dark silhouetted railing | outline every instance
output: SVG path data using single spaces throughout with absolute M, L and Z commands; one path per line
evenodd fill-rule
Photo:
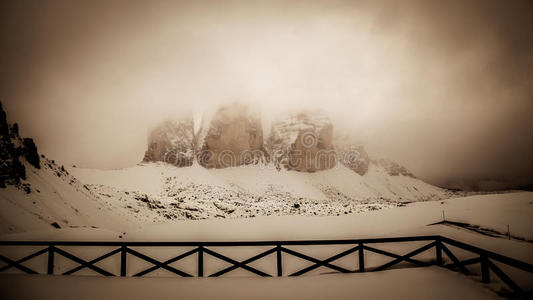
M 126 260 L 129 254 L 154 265 L 131 276 L 142 276 L 161 268 L 178 275 L 186 277 L 194 276 L 169 265 L 197 253 L 198 270 L 196 276 L 204 277 L 204 255 L 209 255 L 232 265 L 208 276 L 217 277 L 239 268 L 244 269 L 260 276 L 273 276 L 249 265 L 252 263 L 271 254 L 276 254 L 277 276 L 283 276 L 283 253 L 314 263 L 298 271 L 287 275 L 292 276 L 302 275 L 320 267 L 326 267 L 335 271 L 343 273 L 371 272 L 385 270 L 404 262 L 408 262 L 417 266 L 427 266 L 436 265 L 461 272 L 468 275 L 473 273 L 466 267 L 478 263 L 481 267 L 481 280 L 486 283 L 490 282 L 490 270 L 495 274 L 516 294 L 523 294 L 524 290 L 494 263 L 497 262 L 526 272 L 528 277 L 533 273 L 533 265 L 442 236 L 416 236 L 412 237 L 402 237 L 346 240 L 269 241 L 213 242 L 127 242 L 53 241 L 0 241 L 0 246 L 45 246 L 41 250 L 14 261 L 0 254 L 0 260 L 8 264 L 0 268 L 1 273 L 13 267 L 30 275 L 39 273 L 21 264 L 41 255 L 47 254 L 47 274 L 54 274 L 54 257 L 60 255 L 75 262 L 79 265 L 60 274 L 71 275 L 85 268 L 105 276 L 117 276 L 95 265 L 105 259 L 120 253 L 120 276 L 127 276 Z M 314 245 L 354 245 L 349 249 L 323 260 L 312 257 L 285 247 L 288 246 L 312 246 Z M 211 249 L 215 247 L 246 247 L 249 246 L 270 246 L 271 248 L 259 254 L 242 261 L 234 260 Z M 195 247 L 192 249 L 165 261 L 160 261 L 133 249 L 133 247 Z M 117 247 L 116 249 L 89 261 L 80 258 L 61 248 L 66 246 L 109 247 Z M 373 244 L 410 242 L 427 241 L 425 245 L 406 254 L 401 255 L 376 248 Z M 366 268 L 364 250 L 388 257 L 394 258 L 393 260 L 377 267 Z M 356 252 L 358 264 L 356 269 L 351 270 L 332 264 L 336 260 Z M 449 245 L 476 254 L 475 258 L 461 260 L 450 250 Z M 434 249 L 434 259 L 428 261 L 413 259 L 415 255 Z M 444 265 L 443 252 L 451 262 Z

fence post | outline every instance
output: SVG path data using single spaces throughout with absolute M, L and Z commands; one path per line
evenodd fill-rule
M 278 243 L 276 247 L 277 259 L 277 276 L 282 276 L 282 262 L 281 245 L 279 244 Z
M 364 252 L 363 243 L 359 243 L 359 248 L 358 252 L 359 260 L 359 272 L 365 272 L 364 259 Z
M 201 244 L 198 248 L 198 277 L 203 277 L 203 271 L 204 267 L 203 262 L 203 247 Z
M 440 266 L 443 264 L 442 255 L 442 243 L 440 239 L 440 238 L 436 240 L 436 264 Z
M 486 283 L 490 283 L 490 274 L 488 258 L 484 255 L 483 255 L 480 257 L 481 261 L 481 268 L 482 278 L 482 282 Z
M 122 247 L 121 245 L 121 267 L 120 276 L 125 277 L 126 275 L 126 267 L 127 251 L 127 247 L 123 245 Z
M 54 245 L 52 244 L 50 244 L 48 250 L 48 259 L 47 274 L 53 275 L 54 273 Z

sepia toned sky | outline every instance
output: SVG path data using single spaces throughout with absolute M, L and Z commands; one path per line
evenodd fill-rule
M 11 122 L 19 122 L 22 135 L 34 138 L 41 152 L 67 165 L 101 168 L 119 168 L 133 165 L 143 158 L 148 130 L 163 119 L 212 109 L 228 101 L 244 101 L 260 107 L 266 124 L 286 110 L 319 108 L 328 112 L 339 130 L 349 131 L 365 145 L 371 156 L 390 158 L 406 166 L 421 178 L 436 184 L 452 186 L 454 182 L 505 181 L 511 184 L 532 184 L 533 180 L 533 8 L 532 1 L 464 0 L 442 1 L 136 1 L 48 1 L 9 0 L 0 2 L 0 98 Z

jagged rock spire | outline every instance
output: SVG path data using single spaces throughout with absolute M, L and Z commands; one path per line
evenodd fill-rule
M 24 166 L 19 159 L 23 157 L 32 165 L 36 168 L 40 168 L 40 158 L 35 145 L 33 139 L 29 138 L 20 138 L 18 131 L 18 125 L 16 124 L 10 127 L 7 121 L 7 116 L 0 101 L 0 187 L 5 187 L 5 184 L 18 184 L 21 179 L 26 179 L 26 171 Z

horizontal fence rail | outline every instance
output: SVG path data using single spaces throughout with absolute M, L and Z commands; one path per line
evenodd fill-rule
M 14 260 L 0 254 L 0 260 L 6 264 L 0 268 L 0 273 L 13 268 L 28 274 L 39 274 L 22 263 L 43 255 L 47 255 L 47 269 L 46 274 L 71 275 L 83 269 L 89 269 L 103 276 L 127 276 L 127 257 L 133 256 L 153 265 L 130 276 L 143 276 L 157 270 L 162 269 L 183 277 L 204 277 L 204 256 L 208 255 L 230 264 L 230 266 L 206 276 L 217 277 L 237 269 L 243 269 L 260 276 L 269 277 L 273 276 L 249 265 L 251 263 L 270 255 L 276 255 L 276 276 L 301 276 L 322 266 L 336 272 L 349 273 L 382 271 L 406 262 L 420 267 L 435 265 L 471 275 L 472 271 L 466 267 L 480 263 L 481 279 L 484 283 L 491 283 L 490 270 L 516 294 L 525 294 L 524 290 L 494 263 L 508 266 L 525 272 L 531 279 L 533 272 L 533 265 L 493 252 L 445 237 L 432 235 L 426 236 L 340 240 L 259 241 L 221 242 L 138 242 L 46 241 L 0 241 L 0 247 L 40 246 L 45 247 L 22 258 Z M 314 246 L 316 245 L 352 245 L 352 247 L 326 259 L 318 259 L 286 247 L 288 246 Z M 212 249 L 214 247 L 248 247 L 250 246 L 265 246 L 269 249 L 242 261 L 235 260 Z M 161 261 L 133 249 L 135 247 L 192 247 L 194 248 L 167 260 Z M 110 247 L 114 249 L 91 260 L 87 261 L 61 248 L 66 246 L 87 247 Z M 380 249 L 375 244 L 395 244 L 404 242 L 426 242 L 423 246 L 405 254 L 398 254 Z M 312 263 L 311 265 L 289 274 L 283 272 L 283 255 L 293 256 Z M 196 274 L 191 274 L 169 265 L 195 254 L 198 270 Z M 120 274 L 114 274 L 95 265 L 108 258 L 120 254 Z M 365 251 L 391 258 L 392 260 L 378 267 L 365 267 Z M 58 274 L 54 273 L 54 262 L 58 255 L 73 261 L 77 266 Z M 333 262 L 354 253 L 358 264 L 356 269 L 349 269 L 335 265 Z M 460 260 L 449 247 L 461 249 L 475 255 L 473 259 Z M 427 261 L 413 258 L 414 256 L 431 250 L 434 251 L 434 259 Z M 450 263 L 444 264 L 444 255 L 449 259 Z

